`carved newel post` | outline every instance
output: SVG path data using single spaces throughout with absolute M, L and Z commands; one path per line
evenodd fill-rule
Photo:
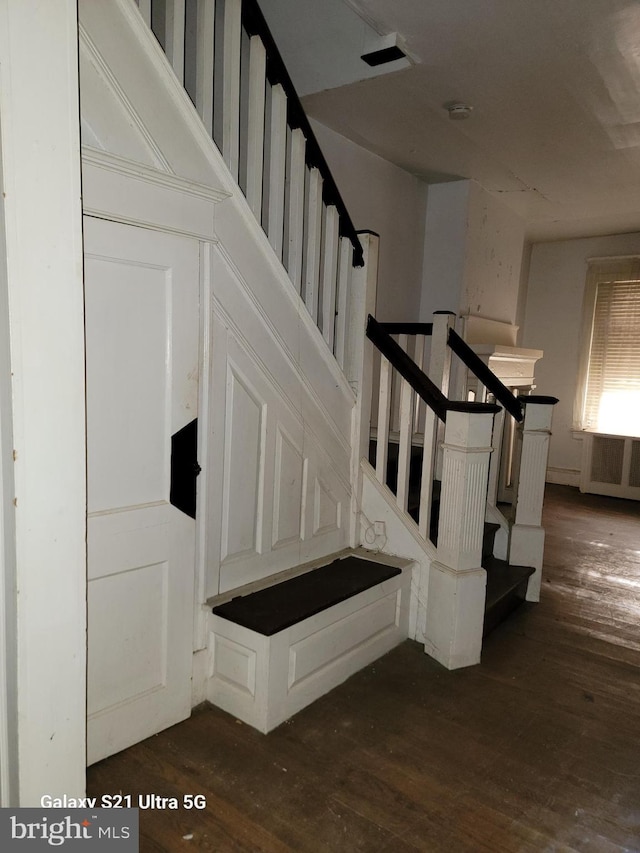
M 431 566 L 428 594 L 425 639 L 425 650 L 447 668 L 454 669 L 475 664 L 480 661 L 485 601 L 486 573 L 481 566 L 481 561 L 493 419 L 498 406 L 487 404 L 453 403 L 447 413 L 443 454 L 442 488 L 438 532 L 437 559 Z
M 553 407 L 558 401 L 556 397 L 536 396 L 520 396 L 519 401 L 524 405 L 525 415 L 523 423 L 519 430 L 521 445 L 519 468 L 516 481 L 517 489 L 515 523 L 512 529 L 509 556 L 509 564 L 535 567 L 536 572 L 529 579 L 526 597 L 527 601 L 539 601 L 541 584 L 545 532 L 541 524 Z

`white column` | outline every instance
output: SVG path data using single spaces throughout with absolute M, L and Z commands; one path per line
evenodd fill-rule
M 353 410 L 351 435 L 352 439 L 351 460 L 351 519 L 350 542 L 352 548 L 359 544 L 360 520 L 359 510 L 362 488 L 360 464 L 362 458 L 368 458 L 369 445 L 373 371 L 373 345 L 367 338 L 365 332 L 368 315 L 375 312 L 378 270 L 378 254 L 379 236 L 372 233 L 360 233 L 359 238 L 363 249 L 364 265 L 353 269 L 350 291 L 348 296 L 350 327 L 345 348 L 345 375 L 356 395 L 356 403 Z
M 541 524 L 553 407 L 558 401 L 554 397 L 524 396 L 519 398 L 524 405 L 525 413 L 524 421 L 519 430 L 519 438 L 522 442 L 517 487 L 515 523 L 512 528 L 509 556 L 509 564 L 534 567 L 536 571 L 529 580 L 526 597 L 527 601 L 539 601 L 541 585 L 545 532 Z
M 0 0 L 0 173 L 3 181 L 0 202 L 0 301 L 9 309 L 2 319 L 4 358 L 10 357 L 11 373 L 2 371 L 0 382 L 3 455 L 8 426 L 12 434 L 11 470 L 3 466 L 0 498 L 2 514 L 0 565 L 3 584 L 13 595 L 0 601 L 2 629 L 0 681 L 11 672 L 17 717 L 9 726 L 10 752 L 6 751 L 7 719 L 1 719 L 0 765 L 2 769 L 2 805 L 39 806 L 42 794 L 81 796 L 85 786 L 86 644 L 86 550 L 84 351 L 78 78 L 77 4 L 73 0 Z
M 474 411 L 461 403 L 461 411 L 448 410 L 443 449 L 443 475 L 438 534 L 437 561 L 432 564 L 430 573 L 425 640 L 425 650 L 447 668 L 453 669 L 479 663 L 481 650 L 485 600 L 486 572 L 481 566 L 481 559 L 493 417 L 496 407 L 483 407 L 489 411 Z

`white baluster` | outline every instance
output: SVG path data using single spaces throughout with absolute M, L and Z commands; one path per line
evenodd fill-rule
M 265 109 L 266 75 L 266 52 L 263 42 L 257 34 L 250 38 L 249 57 L 249 78 L 247 144 L 247 171 L 246 198 L 256 218 L 260 221 L 262 206 L 264 155 Z
M 287 209 L 285 227 L 285 254 L 284 261 L 290 278 L 297 292 L 301 292 L 303 261 L 304 211 L 305 191 L 305 154 L 306 142 L 303 132 L 299 129 L 288 130 L 287 143 L 287 181 L 286 198 Z
M 334 205 L 329 205 L 324 208 L 323 239 L 321 265 L 322 299 L 322 334 L 329 347 L 333 352 L 335 332 L 336 310 L 336 298 L 338 263 L 339 229 L 339 215 L 337 209 Z
M 241 38 L 241 0 L 224 0 L 223 71 L 222 92 L 223 96 L 222 111 L 222 152 L 224 160 L 234 177 L 238 179 L 239 155 L 240 96 Z
M 388 448 L 390 421 L 392 374 L 393 369 L 389 361 L 381 354 L 380 359 L 380 373 L 377 430 L 376 435 L 376 475 L 379 483 L 386 484 L 386 478 L 388 455 Z
M 421 484 L 418 527 L 420 534 L 426 539 L 430 538 L 430 531 L 432 500 L 432 493 L 436 455 L 436 442 L 438 430 L 438 419 L 434 412 L 429 406 L 425 406 L 423 440 L 423 451 L 421 471 Z
M 146 24 L 151 28 L 151 0 L 139 0 L 138 4 L 140 12 Z
M 322 197 L 323 181 L 318 168 L 313 167 L 307 171 L 305 225 L 305 247 L 303 268 L 304 288 L 304 300 L 309 312 L 316 323 L 318 319 L 318 298 L 321 240 L 322 210 Z
M 269 125 L 269 136 L 268 193 L 265 228 L 269 241 L 279 258 L 282 259 L 284 231 L 284 207 L 286 152 L 287 114 L 287 98 L 283 88 L 279 83 L 270 88 Z
M 166 14 L 165 23 L 166 27 L 165 46 L 165 51 L 179 81 L 184 83 L 184 54 L 185 32 L 185 0 L 166 0 Z
M 412 447 L 413 401 L 414 391 L 406 380 L 400 379 L 399 423 L 398 474 L 397 480 L 396 501 L 397 505 L 402 511 L 406 512 L 408 508 L 410 466 Z M 408 353 L 408 337 L 405 333 L 399 336 L 399 344 L 404 351 Z
M 197 15 L 196 58 L 196 108 L 208 132 L 213 135 L 214 66 L 214 40 L 215 0 L 198 0 Z
M 334 352 L 339 365 L 344 369 L 347 330 L 349 327 L 350 319 L 348 311 L 349 301 L 349 293 L 351 282 L 353 259 L 353 246 L 348 237 L 340 237 L 340 243 L 338 265 L 337 294 L 336 299 L 337 313 L 335 327 L 335 337 Z

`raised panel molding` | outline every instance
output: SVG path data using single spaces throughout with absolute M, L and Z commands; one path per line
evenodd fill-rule
M 93 635 L 97 637 L 110 637 L 109 643 L 89 643 L 88 714 L 90 718 L 164 686 L 167 676 L 168 562 L 143 566 L 90 581 L 88 591 L 88 621 Z M 136 649 L 136 654 L 130 654 L 129 649 Z
M 261 547 L 261 519 L 264 455 L 263 449 L 264 435 L 264 422 L 266 405 L 230 360 L 227 366 L 227 383 L 223 491 L 224 495 L 222 527 L 222 562 L 257 553 Z
M 316 477 L 314 488 L 314 511 L 313 534 L 315 536 L 331 532 L 340 528 L 341 524 L 341 503 L 333 494 L 327 485 L 318 477 Z
M 302 523 L 304 512 L 305 483 L 307 466 L 301 450 L 297 447 L 292 439 L 288 437 L 279 423 L 276 436 L 272 547 L 277 548 L 298 542 L 302 537 Z

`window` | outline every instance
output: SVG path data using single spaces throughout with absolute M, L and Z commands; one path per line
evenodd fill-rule
M 577 420 L 579 428 L 602 433 L 636 436 L 640 435 L 640 258 L 622 258 L 590 263 L 585 298 L 583 353 Z

